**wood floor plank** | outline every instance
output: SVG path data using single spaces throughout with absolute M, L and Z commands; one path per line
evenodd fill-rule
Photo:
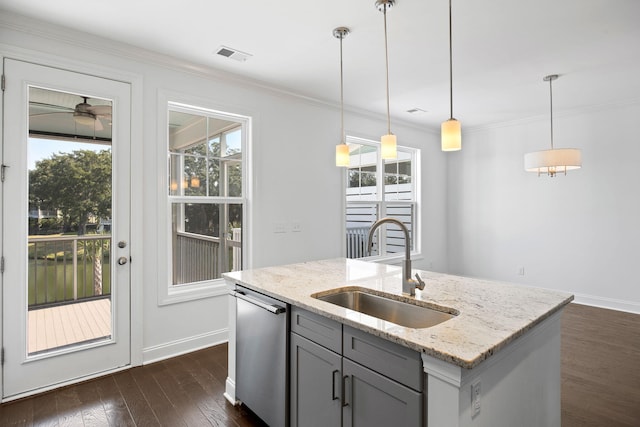
M 133 418 L 136 422 L 137 427 L 153 427 L 162 425 L 133 377 L 131 370 L 114 373 L 114 378 L 119 389 L 126 403 Z
M 108 425 L 108 420 L 106 412 L 100 396 L 97 389 L 100 380 L 89 381 L 75 385 L 78 397 L 81 403 L 81 412 L 83 421 L 85 426 L 104 426 Z
M 87 324 L 87 320 L 82 309 L 82 304 L 71 304 L 68 306 L 72 309 L 73 314 L 72 318 L 76 320 L 75 326 L 77 332 L 80 336 L 82 341 L 90 339 L 94 336 L 92 333 L 92 328 Z
M 56 397 L 57 391 L 53 391 L 37 395 L 28 400 L 33 400 L 33 406 L 34 410 L 33 417 L 33 425 L 40 427 L 53 427 L 58 426 L 57 398 Z
M 219 399 L 223 397 L 224 389 L 221 384 L 216 381 L 212 383 L 201 379 L 207 374 L 198 364 L 192 363 L 186 358 L 174 358 L 172 361 L 172 367 L 169 371 L 176 381 L 180 383 L 185 395 L 191 400 L 196 403 L 199 409 L 213 426 L 236 426 L 235 422 L 231 420 L 221 405 Z
M 189 378 L 184 377 L 178 378 L 171 374 L 171 369 L 176 369 L 179 364 L 172 359 L 160 362 L 160 369 L 155 372 L 154 377 L 166 395 L 173 405 L 180 409 L 180 414 L 187 426 L 210 426 L 211 424 L 199 408 L 196 401 L 193 400 L 190 394 L 191 390 L 189 388 L 190 382 Z
M 138 386 L 159 421 L 161 425 L 174 427 L 186 426 L 178 411 L 179 409 L 174 406 L 155 379 L 155 374 L 162 375 L 163 372 L 161 362 L 158 362 L 142 367 L 137 367 L 130 370 L 132 377 Z
M 196 379 L 202 384 L 208 384 L 215 400 L 221 408 L 224 408 L 229 417 L 240 427 L 263 427 L 267 425 L 253 413 L 244 406 L 234 406 L 223 396 L 226 380 L 228 356 L 228 345 L 225 343 L 214 347 L 190 353 L 185 356 L 191 359 L 192 363 L 198 364 L 202 369 Z
M 99 379 L 96 385 L 96 389 L 103 405 L 109 426 L 128 427 L 134 427 L 135 423 L 129 411 L 125 401 L 116 384 L 112 374 L 110 375 Z
M 23 426 L 25 427 L 33 425 L 33 401 L 30 399 L 24 399 L 4 405 L 0 405 L 0 426 Z
M 576 304 L 570 304 L 563 314 L 562 325 L 562 415 L 563 427 L 636 427 L 640 426 L 640 362 L 640 315 L 631 314 Z
M 75 331 L 75 328 L 72 327 L 71 311 L 68 305 L 60 307 L 59 311 L 59 315 L 61 320 L 61 327 L 63 330 L 66 340 L 66 344 L 73 343 L 80 341 Z
M 57 406 L 58 410 L 58 425 L 61 427 L 84 427 L 84 422 L 82 416 L 82 405 L 77 393 L 77 387 L 63 387 L 56 395 Z

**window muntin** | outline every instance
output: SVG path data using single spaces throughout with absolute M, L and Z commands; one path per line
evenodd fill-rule
M 399 219 L 409 230 L 412 251 L 417 251 L 416 238 L 418 234 L 416 225 L 418 202 L 415 185 L 416 175 L 416 162 L 418 150 L 405 147 L 398 147 L 398 158 L 391 160 L 382 160 L 379 154 L 379 143 L 358 138 L 348 137 L 347 142 L 350 148 L 350 166 L 347 173 L 346 184 L 346 211 L 345 215 L 347 258 L 360 258 L 368 256 L 367 245 L 368 231 L 376 220 L 389 216 Z M 404 234 L 396 225 L 388 224 L 377 230 L 371 249 L 371 256 L 389 257 L 404 252 Z
M 244 208 L 243 188 L 244 144 L 244 124 L 220 113 L 169 103 L 168 197 L 171 215 L 171 282 L 173 286 L 191 284 L 219 279 L 224 272 L 240 270 L 242 266 L 242 247 Z

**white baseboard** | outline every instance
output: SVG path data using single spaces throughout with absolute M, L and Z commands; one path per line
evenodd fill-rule
M 150 347 L 143 349 L 143 364 L 147 364 L 159 361 L 184 354 L 201 349 L 223 343 L 228 341 L 228 328 L 218 330 L 206 333 Z
M 232 404 L 235 406 L 240 404 L 240 402 L 236 400 L 235 395 L 235 383 L 231 378 L 227 377 L 225 387 L 224 397 Z
M 640 314 L 640 303 L 636 302 L 620 300 L 615 299 L 583 294 L 575 294 L 574 302 L 580 304 L 615 310 L 637 314 Z

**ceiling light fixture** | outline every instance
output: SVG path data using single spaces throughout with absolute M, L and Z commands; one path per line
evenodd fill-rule
M 79 124 L 89 126 L 94 126 L 96 119 L 96 115 L 92 113 L 89 109 L 91 105 L 87 103 L 88 97 L 83 97 L 83 102 L 76 105 L 73 114 L 74 121 Z
M 559 75 L 554 74 L 543 77 L 543 81 L 549 81 L 550 105 L 550 133 L 551 149 L 528 153 L 524 156 L 525 170 L 529 172 L 535 172 L 539 175 L 546 174 L 551 177 L 555 176 L 557 172 L 564 172 L 565 176 L 567 171 L 581 168 L 581 150 L 572 148 L 558 149 L 554 149 L 553 119 L 552 81 L 557 79 Z
M 384 18 L 385 59 L 386 69 L 386 92 L 387 114 L 387 134 L 381 137 L 381 155 L 382 159 L 395 159 L 397 156 L 397 139 L 395 135 L 391 133 L 390 120 L 389 82 L 389 67 L 388 52 L 387 29 L 387 21 L 386 16 L 388 8 L 389 10 L 395 4 L 395 0 L 376 0 L 375 5 L 378 10 L 383 12 Z
M 343 39 L 349 34 L 350 30 L 345 27 L 338 27 L 333 30 L 333 36 L 340 40 L 340 93 L 341 115 L 341 143 L 336 145 L 336 151 L 335 156 L 336 166 L 345 167 L 349 167 L 350 163 L 350 157 L 349 148 L 345 141 L 344 118 L 344 108 L 343 85 Z
M 451 0 L 449 0 L 449 51 L 450 103 L 450 118 L 441 124 L 441 151 L 457 151 L 461 149 L 461 123 L 453 117 L 453 100 L 452 55 L 452 9 Z

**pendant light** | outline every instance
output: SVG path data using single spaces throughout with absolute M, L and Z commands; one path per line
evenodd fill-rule
M 461 149 L 461 123 L 453 117 L 453 96 L 452 47 L 452 9 L 451 0 L 449 0 L 449 51 L 450 103 L 450 118 L 441 124 L 441 151 L 457 151 Z
M 350 163 L 350 157 L 349 148 L 345 141 L 344 118 L 343 76 L 343 54 L 342 43 L 344 38 L 349 34 L 350 30 L 345 27 L 338 27 L 333 30 L 333 36 L 340 40 L 340 93 L 341 115 L 341 143 L 336 145 L 336 166 L 343 167 L 349 167 Z
M 524 160 L 525 164 L 525 170 L 529 172 L 536 172 L 539 176 L 544 173 L 553 178 L 559 172 L 566 174 L 567 171 L 581 168 L 581 150 L 572 148 L 558 149 L 554 148 L 553 127 L 553 109 L 552 86 L 552 81 L 558 79 L 558 75 L 553 74 L 544 77 L 543 81 L 549 81 L 550 105 L 550 135 L 551 149 L 529 153 L 525 154 Z
M 386 18 L 387 10 L 391 8 L 395 3 L 395 0 L 376 0 L 375 5 L 379 11 L 383 12 L 384 18 L 385 59 L 386 69 L 386 90 L 387 124 L 387 134 L 381 137 L 381 155 L 382 159 L 395 159 L 397 156 L 397 139 L 395 135 L 391 133 L 390 118 L 389 84 L 389 67 L 388 52 L 387 29 L 387 22 Z

